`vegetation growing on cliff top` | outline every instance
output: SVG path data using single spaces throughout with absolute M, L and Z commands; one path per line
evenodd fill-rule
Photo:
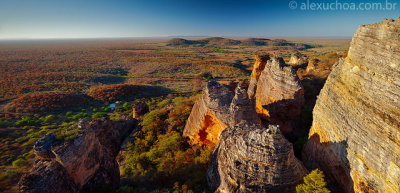
M 205 174 L 212 151 L 211 149 L 205 148 L 194 149 L 190 147 L 182 136 L 183 129 L 196 97 L 187 98 L 179 97 L 172 100 L 168 99 L 162 101 L 155 105 L 155 109 L 148 113 L 143 118 L 141 131 L 134 134 L 134 139 L 132 143 L 128 145 L 128 149 L 126 155 L 127 159 L 125 165 L 122 166 L 122 174 L 130 179 L 130 183 L 120 189 L 121 192 L 129 190 L 134 192 L 165 191 L 179 191 L 184 189 L 188 192 L 192 191 L 197 192 L 202 192 L 207 190 Z

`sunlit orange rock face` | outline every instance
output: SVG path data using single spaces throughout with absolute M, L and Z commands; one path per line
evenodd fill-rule
M 232 90 L 231 86 L 226 87 L 216 82 L 212 81 L 207 84 L 204 92 L 196 102 L 188 119 L 182 136 L 189 137 L 191 144 L 202 145 L 210 145 L 214 146 L 218 143 L 221 132 L 228 127 L 236 124 L 243 120 L 247 120 L 256 123 L 261 123 L 247 95 L 247 83 L 245 82 L 240 83 L 237 87 Z
M 255 97 L 256 110 L 259 115 L 270 124 L 274 124 L 279 125 L 282 132 L 285 133 L 290 133 L 292 130 L 292 119 L 300 114 L 302 105 L 304 104 L 304 89 L 298 77 L 292 67 L 285 64 L 282 58 L 272 57 L 272 59 L 268 60 L 258 79 Z
M 270 56 L 268 55 L 256 55 L 255 58 L 255 63 L 253 66 L 252 74 L 251 75 L 250 84 L 248 90 L 248 95 L 250 99 L 254 98 L 256 89 L 257 87 L 257 83 L 261 74 L 264 69 L 267 62 L 270 58 Z
M 391 193 L 400 192 L 400 21 L 386 20 L 377 24 L 360 26 L 353 38 L 347 58 L 341 60 L 334 67 L 318 97 L 313 113 L 313 122 L 308 141 L 303 152 L 303 160 L 309 169 L 318 167 L 323 170 L 326 175 L 333 184 L 336 192 L 386 192 Z
M 304 103 L 303 88 L 299 79 L 291 66 L 286 65 L 282 58 L 272 57 L 268 55 L 257 55 L 251 76 L 250 82 L 244 81 L 237 85 L 236 84 L 222 85 L 216 82 L 209 82 L 199 100 L 195 103 L 190 116 L 187 121 L 183 135 L 189 138 L 192 144 L 206 145 L 210 144 L 217 145 L 220 133 L 225 129 L 233 126 L 243 120 L 249 121 L 258 124 L 262 123 L 260 117 L 264 120 L 265 125 L 271 124 L 280 126 L 280 130 L 284 133 L 290 133 L 292 130 L 292 119 L 300 114 L 301 107 Z

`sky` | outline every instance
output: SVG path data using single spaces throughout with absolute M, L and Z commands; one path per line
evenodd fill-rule
M 377 0 L 373 1 L 347 0 L 250 0 L 237 1 L 233 0 L 228 1 L 208 0 L 0 0 L 0 39 L 41 39 L 64 38 L 97 38 L 142 37 L 193 36 L 251 37 L 351 37 L 360 25 L 380 22 L 385 18 L 395 19 L 400 16 L 400 0 Z M 373 8 L 371 2 L 380 3 L 385 9 Z

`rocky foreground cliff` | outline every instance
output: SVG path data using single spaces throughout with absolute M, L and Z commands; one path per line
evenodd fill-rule
M 76 138 L 66 142 L 57 140 L 55 134 L 50 134 L 38 141 L 34 147 L 37 160 L 30 172 L 22 177 L 19 183 L 19 192 L 32 193 L 36 192 L 45 193 L 56 193 L 97 192 L 101 189 L 105 191 L 118 188 L 120 180 L 120 175 L 118 163 L 115 159 L 119 151 L 124 138 L 131 133 L 133 129 L 137 124 L 136 120 L 128 118 L 124 121 L 114 121 L 107 119 L 99 119 L 95 120 L 90 123 L 83 121 L 74 126 L 81 128 L 81 134 Z
M 308 141 L 303 153 L 303 159 L 309 169 L 317 167 L 322 169 L 334 185 L 338 192 L 382 192 L 391 193 L 400 192 L 400 17 L 397 21 L 389 20 L 376 24 L 360 26 L 352 40 L 347 58 L 341 60 L 334 68 L 320 94 L 313 112 L 313 122 Z

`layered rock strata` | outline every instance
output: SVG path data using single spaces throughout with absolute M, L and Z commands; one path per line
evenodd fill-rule
M 352 40 L 347 58 L 343 59 L 334 67 L 318 97 L 316 105 L 313 111 L 313 122 L 308 141 L 303 152 L 303 159 L 309 169 L 317 167 L 323 170 L 326 175 L 336 188 L 338 192 L 384 192 L 391 193 L 400 192 L 400 20 L 385 20 L 377 24 L 360 26 Z
M 82 126 L 82 132 L 78 137 L 67 142 L 63 142 L 56 140 L 55 134 L 50 134 L 38 141 L 34 148 L 38 160 L 31 171 L 22 177 L 19 183 L 19 192 L 98 192 L 100 187 L 107 187 L 114 189 L 118 187 L 120 178 L 119 171 L 119 167 L 115 159 L 118 153 L 123 140 L 133 129 L 137 124 L 135 120 L 131 118 L 123 121 L 112 121 L 108 119 L 101 119 L 95 120 L 90 123 L 84 122 Z
M 261 123 L 248 97 L 246 89 L 247 84 L 245 82 L 241 83 L 235 88 L 234 92 L 228 88 L 214 81 L 210 81 L 207 85 L 204 92 L 196 102 L 188 119 L 182 136 L 189 137 L 191 144 L 206 145 L 214 145 L 218 143 L 220 134 L 223 130 L 238 123 L 243 120 L 247 120 L 252 122 Z
M 299 160 L 294 156 L 292 144 L 287 141 L 281 133 L 278 126 L 271 125 L 267 128 L 244 121 L 231 128 L 227 129 L 222 132 L 219 144 L 213 155 L 207 174 L 208 183 L 212 192 L 294 192 L 294 186 L 302 180 L 302 178 L 307 172 Z
M 256 55 L 255 58 L 255 64 L 253 65 L 253 69 L 251 75 L 250 83 L 248 89 L 248 95 L 250 99 L 253 99 L 255 95 L 257 87 L 257 83 L 260 76 L 266 65 L 268 60 L 270 60 L 270 56 L 268 55 Z
M 258 78 L 255 98 L 256 110 L 260 116 L 270 124 L 279 125 L 283 133 L 290 133 L 292 130 L 292 119 L 301 113 L 301 108 L 304 103 L 304 89 L 300 80 L 291 66 L 286 65 L 282 58 L 272 57 L 272 59 L 267 61 L 265 67 Z

